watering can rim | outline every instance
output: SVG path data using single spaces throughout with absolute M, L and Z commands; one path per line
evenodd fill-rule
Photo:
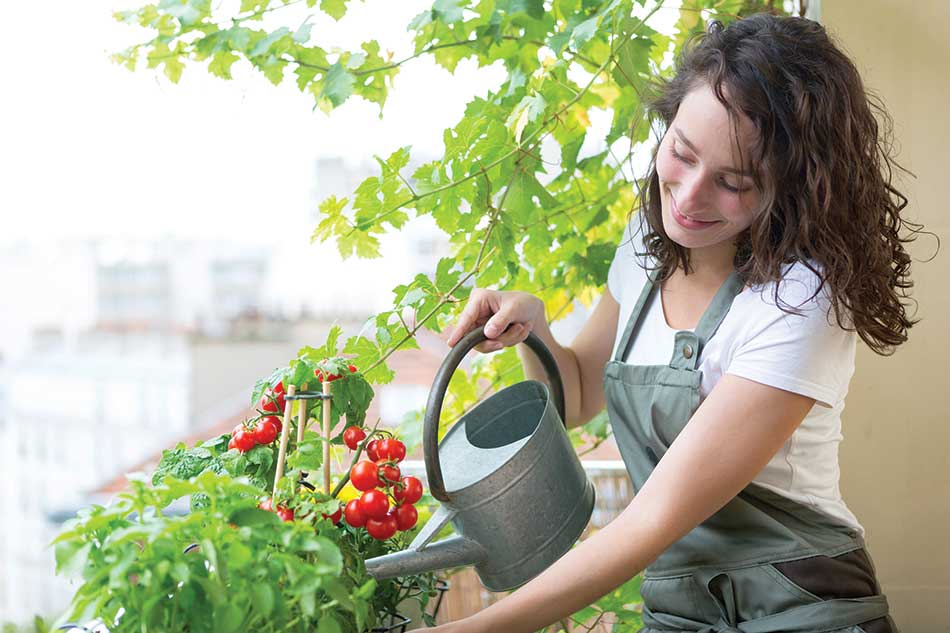
M 521 388 L 525 386 L 540 386 L 543 390 L 544 408 L 537 424 L 530 434 L 525 437 L 525 446 L 535 440 L 541 428 L 544 417 L 552 406 L 550 390 L 546 384 L 534 379 L 529 379 L 507 386 L 479 403 L 459 419 L 446 433 L 441 441 L 440 446 L 447 441 L 453 434 L 465 432 L 464 423 L 466 418 L 473 414 L 492 397 L 497 396 L 509 390 Z M 484 485 L 485 480 L 489 478 L 518 456 L 524 448 L 524 446 L 510 455 L 490 472 L 485 474 L 482 479 L 456 489 L 450 490 L 446 489 L 446 494 L 464 496 L 474 488 Z M 455 502 L 443 502 L 455 507 Z
M 488 339 L 484 332 L 484 325 L 472 330 L 459 340 L 446 356 L 435 377 L 426 406 L 423 429 L 423 440 L 424 458 L 428 483 L 431 495 L 442 503 L 451 503 L 451 499 L 445 488 L 441 465 L 438 453 L 438 429 L 442 406 L 450 379 L 465 356 L 478 344 Z M 524 342 L 539 358 L 551 383 L 548 404 L 553 396 L 557 412 L 566 428 L 564 392 L 561 376 L 554 356 L 540 338 L 531 331 Z

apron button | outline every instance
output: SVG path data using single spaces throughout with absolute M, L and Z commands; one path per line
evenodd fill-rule
M 685 358 L 690 359 L 693 355 L 693 349 L 690 345 L 686 345 L 683 349 L 683 354 Z

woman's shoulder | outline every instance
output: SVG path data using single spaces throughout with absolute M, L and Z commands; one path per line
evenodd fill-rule
M 827 283 L 823 283 L 823 270 L 820 264 L 812 260 L 783 264 L 781 278 L 777 280 L 770 280 L 763 283 L 751 286 L 751 290 L 769 305 L 775 305 L 776 297 L 780 305 L 800 309 L 814 309 L 820 307 L 828 302 L 830 288 Z
M 832 290 L 830 284 L 825 280 L 822 265 L 810 259 L 783 264 L 783 272 L 780 280 L 771 280 L 748 288 L 747 306 L 763 316 L 768 317 L 785 319 L 791 314 L 812 319 L 824 318 L 831 324 L 836 324 L 832 308 Z M 846 316 L 845 324 L 849 323 Z
M 634 291 L 638 292 L 647 279 L 646 270 L 653 267 L 648 264 L 652 259 L 646 252 L 644 245 L 642 229 L 637 218 L 633 217 L 627 223 L 622 236 L 618 243 L 615 255 L 608 273 L 608 288 L 618 303 L 622 303 L 624 295 L 628 292 Z

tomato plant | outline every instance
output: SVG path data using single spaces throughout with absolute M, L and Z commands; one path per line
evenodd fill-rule
M 362 633 L 410 595 L 424 603 L 435 579 L 433 573 L 377 582 L 356 562 L 408 547 L 412 534 L 400 532 L 412 511 L 393 509 L 392 494 L 399 473 L 396 463 L 361 460 L 364 440 L 392 439 L 392 432 L 350 424 L 354 483 L 364 479 L 367 491 L 343 504 L 334 491 L 315 491 L 305 476 L 322 468 L 325 438 L 313 430 L 306 430 L 298 441 L 297 416 L 291 417 L 285 473 L 275 484 L 279 417 L 274 409 L 291 405 L 280 397 L 286 384 L 299 389 L 318 362 L 341 364 L 339 357 L 325 355 L 315 362 L 305 352 L 288 367 L 259 382 L 252 397 L 257 414 L 225 434 L 188 447 L 181 444 L 164 452 L 150 484 L 136 478 L 114 507 L 83 510 L 56 541 L 58 568 L 62 573 L 87 573 L 73 600 L 72 620 L 94 613 L 112 623 L 110 631 L 239 631 L 325 630 Z M 331 399 L 338 398 L 343 411 L 368 408 L 372 391 L 362 374 L 351 370 L 332 382 Z M 184 497 L 190 500 L 191 514 L 183 517 L 163 513 L 173 500 Z M 345 430 L 330 440 L 331 451 L 343 450 Z M 336 488 L 346 481 L 352 469 L 346 469 Z M 151 600 L 152 607 L 144 609 L 142 600 Z M 215 592 L 205 591 L 214 582 Z M 353 416 L 365 418 L 365 410 Z

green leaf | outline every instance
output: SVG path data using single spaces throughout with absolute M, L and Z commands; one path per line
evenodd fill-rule
M 343 103 L 352 93 L 355 80 L 354 76 L 349 72 L 338 62 L 330 67 L 323 82 L 323 86 L 319 96 L 320 99 L 326 99 L 331 103 L 333 107 L 337 107 Z
M 252 604 L 254 608 L 262 617 L 266 618 L 270 616 L 274 609 L 275 601 L 273 588 L 269 584 L 261 583 L 255 583 L 250 585 L 250 590 L 252 597 Z
M 520 143 L 523 131 L 527 125 L 537 120 L 544 112 L 547 104 L 541 93 L 529 96 L 525 96 L 514 109 L 508 119 L 506 125 L 511 131 L 516 143 Z
M 323 465 L 323 438 L 318 434 L 311 431 L 306 431 L 304 435 L 304 440 L 298 445 L 296 450 L 289 456 L 287 463 L 292 468 L 307 471 L 316 471 Z
M 331 614 L 327 614 L 321 617 L 317 631 L 317 633 L 342 633 L 342 630 L 336 618 Z
M 280 520 L 275 513 L 253 507 L 238 510 L 230 515 L 229 522 L 240 527 L 249 527 L 265 525 L 280 525 Z
M 72 577 L 80 576 L 85 568 L 92 548 L 92 543 L 81 543 L 74 541 L 60 542 L 56 544 L 54 549 L 57 573 Z
M 270 3 L 270 0 L 241 0 L 240 11 L 242 12 L 261 11 L 267 8 Z
M 593 37 L 596 32 L 600 18 L 600 16 L 595 16 L 580 23 L 573 29 L 569 40 L 572 48 L 577 49 L 581 47 Z
M 238 56 L 229 51 L 215 53 L 208 67 L 210 72 L 217 77 L 228 80 L 232 79 L 231 71 L 231 67 L 239 58 Z
M 346 0 L 321 0 L 320 5 L 320 9 L 337 21 L 341 19 L 346 13 Z
M 214 611 L 214 633 L 235 633 L 240 630 L 243 619 L 243 611 L 236 604 L 230 602 L 219 605 Z
M 255 45 L 247 52 L 248 57 L 256 57 L 271 53 L 278 53 L 282 43 L 285 49 L 293 39 L 289 37 L 290 31 L 289 27 L 280 27 L 257 41 Z
M 153 484 L 159 484 L 167 475 L 184 480 L 196 476 L 205 470 L 211 461 L 211 452 L 205 448 L 199 448 L 188 449 L 180 442 L 175 449 L 163 451 L 161 459 L 152 477 Z
M 313 25 L 305 21 L 293 34 L 292 37 L 293 41 L 301 44 L 305 44 L 309 41 L 311 34 L 311 30 Z
M 462 8 L 464 0 L 436 0 L 433 5 L 432 9 L 433 19 L 435 19 L 448 24 L 460 21 L 463 17 L 463 12 Z
M 158 8 L 165 11 L 179 19 L 183 27 L 189 27 L 198 24 L 201 20 L 210 15 L 211 5 L 211 0 L 160 0 Z
M 311 618 L 315 615 L 316 609 L 316 597 L 314 591 L 306 591 L 300 595 L 300 604 L 302 612 L 306 617 Z

